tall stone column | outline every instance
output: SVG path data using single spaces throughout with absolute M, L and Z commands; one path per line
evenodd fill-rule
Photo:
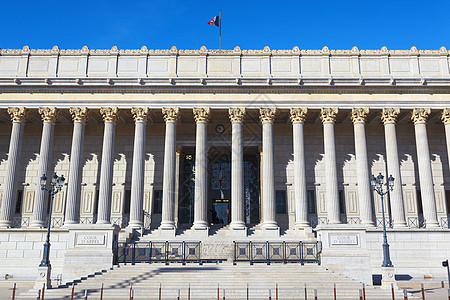
M 263 220 L 262 229 L 269 230 L 279 230 L 276 220 L 276 203 L 275 192 L 274 169 L 274 163 L 273 159 L 274 155 L 273 150 L 273 123 L 275 119 L 276 112 L 276 108 L 260 108 L 260 120 L 262 124 L 262 145 L 263 149 L 262 166 L 263 170 L 262 175 L 263 176 L 262 181 L 263 189 L 262 193 L 263 209 Z
M 295 229 L 303 229 L 310 226 L 307 217 L 308 213 L 306 175 L 304 141 L 304 123 L 306 116 L 307 108 L 290 108 L 290 117 L 293 127 L 293 141 L 294 163 L 294 182 L 295 204 Z
M 39 112 L 43 121 L 43 129 L 42 133 L 40 151 L 38 173 L 38 180 L 44 173 L 49 178 L 52 176 L 49 166 L 52 153 L 53 145 L 54 127 L 58 113 L 57 109 L 53 107 L 51 108 L 48 107 L 44 108 L 39 108 Z M 47 208 L 48 202 L 48 193 L 44 190 L 41 189 L 40 182 L 38 182 L 35 195 L 33 217 L 30 227 L 44 227 L 46 223 Z
M 12 225 L 15 211 L 17 196 L 17 173 L 19 160 L 21 151 L 21 147 L 24 127 L 27 111 L 25 107 L 12 107 L 8 108 L 8 112 L 11 116 L 12 124 L 12 129 L 6 169 L 4 189 L 3 197 L 0 216 L 0 227 L 11 227 Z
M 374 226 L 373 217 L 373 211 L 371 197 L 369 168 L 368 164 L 367 147 L 365 129 L 365 122 L 370 109 L 367 108 L 354 108 L 351 115 L 354 126 L 355 150 L 357 173 L 358 194 L 361 223 L 370 226 Z
M 328 216 L 328 223 L 333 224 L 337 224 L 341 223 L 340 218 L 339 199 L 337 180 L 336 154 L 334 124 L 338 110 L 337 108 L 323 108 L 321 111 L 321 119 L 323 123 L 324 135 L 324 149 L 325 161 L 326 183 L 326 201 Z
M 448 157 L 449 167 L 450 169 L 450 109 L 446 108 L 447 109 L 443 109 L 441 117 L 441 119 L 444 125 L 445 130 L 446 142 L 447 151 Z M 447 213 L 450 213 L 450 208 L 447 208 Z
M 384 124 L 387 161 L 387 166 L 388 174 L 394 176 L 394 188 L 390 193 L 391 209 L 393 221 L 393 226 L 396 228 L 406 227 L 405 215 L 402 190 L 402 184 L 399 159 L 398 154 L 397 142 L 395 125 L 400 109 L 396 108 L 391 108 L 387 109 L 383 109 L 381 119 Z
M 232 138 L 231 161 L 231 218 L 230 229 L 235 230 L 245 230 L 246 228 L 245 222 L 244 197 L 244 176 L 243 143 L 243 123 L 246 111 L 246 108 L 229 108 L 229 117 L 232 124 Z
M 175 230 L 174 213 L 175 199 L 176 165 L 176 125 L 179 114 L 179 108 L 163 108 L 162 111 L 166 125 L 164 161 L 163 182 L 162 218 L 161 222 L 160 229 L 165 230 Z
M 138 229 L 144 227 L 143 218 L 143 208 L 144 186 L 144 177 L 145 155 L 146 125 L 149 108 L 132 108 L 131 110 L 135 123 L 135 133 L 134 142 L 132 176 L 131 191 L 130 216 L 129 227 Z
M 411 118 L 414 124 L 415 132 L 416 144 L 418 163 L 420 187 L 422 200 L 423 213 L 427 228 L 439 227 L 437 215 L 435 196 L 433 178 L 431 166 L 430 156 L 427 133 L 426 124 L 427 119 L 432 110 L 422 108 L 420 109 L 413 109 Z
M 113 177 L 114 150 L 115 130 L 118 114 L 118 108 L 114 107 L 105 107 L 100 109 L 105 125 L 104 130 L 103 144 L 100 177 L 99 196 L 97 224 L 110 224 L 111 214 L 112 189 Z
M 74 123 L 70 162 L 70 166 L 68 180 L 67 194 L 66 205 L 65 220 L 64 224 L 74 224 L 79 223 L 80 202 L 81 194 L 82 163 L 86 118 L 88 114 L 88 109 L 86 108 L 75 107 L 69 109 Z
M 193 108 L 194 117 L 196 122 L 196 141 L 195 164 L 195 179 L 194 202 L 194 218 L 193 229 L 200 230 L 207 230 L 209 226 L 208 225 L 207 206 L 208 208 L 207 199 L 207 126 L 210 115 L 210 108 Z

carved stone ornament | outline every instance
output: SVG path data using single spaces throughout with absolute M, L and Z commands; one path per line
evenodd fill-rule
M 79 122 L 86 123 L 89 110 L 85 107 L 71 107 L 69 110 L 69 111 L 72 116 L 73 122 Z
M 443 109 L 441 117 L 441 119 L 444 124 L 445 125 L 450 124 L 450 109 L 446 108 L 447 109 Z
M 366 119 L 370 111 L 369 108 L 353 108 L 351 114 L 351 118 L 354 124 L 359 123 L 365 123 L 366 121 Z
M 43 122 L 46 122 L 55 123 L 57 118 L 59 114 L 59 110 L 57 108 L 53 107 L 45 107 L 43 108 L 39 108 L 39 110 L 38 111 L 41 116 Z
M 275 119 L 276 113 L 277 112 L 276 108 L 260 108 L 260 119 L 261 123 L 273 123 Z
M 165 122 L 177 122 L 179 114 L 179 108 L 162 108 L 163 117 Z
M 196 123 L 201 122 L 208 122 L 210 117 L 210 108 L 193 108 L 194 120 L 195 118 Z
M 233 123 L 242 123 L 245 117 L 246 111 L 246 109 L 244 108 L 229 108 L 229 114 L 230 122 Z
M 27 112 L 28 112 L 26 108 L 24 107 L 9 107 L 8 110 L 7 110 L 11 117 L 12 122 L 17 122 L 24 123 L 26 120 Z
M 139 122 L 143 122 L 146 123 L 147 121 L 149 110 L 147 107 L 140 107 L 136 108 L 132 108 L 131 111 L 135 123 Z
M 304 122 L 306 118 L 307 110 L 308 112 L 307 108 L 291 108 L 290 111 L 290 119 L 292 123 L 304 123 Z
M 395 123 L 399 113 L 400 113 L 400 109 L 398 108 L 387 108 L 382 110 L 381 119 L 384 124 L 389 123 Z
M 323 123 L 333 123 L 335 122 L 338 111 L 338 108 L 322 108 L 321 110 L 320 117 Z
M 109 122 L 116 123 L 118 115 L 118 108 L 116 107 L 102 107 L 100 110 L 100 112 L 102 116 L 105 123 Z
M 412 120 L 414 124 L 425 123 L 426 123 L 428 117 L 431 112 L 431 109 L 429 108 L 418 108 L 420 109 L 415 108 L 412 112 L 411 119 Z

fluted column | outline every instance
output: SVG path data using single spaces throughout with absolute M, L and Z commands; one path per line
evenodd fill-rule
M 450 109 L 446 108 L 447 109 L 443 109 L 441 117 L 441 119 L 444 125 L 445 130 L 446 142 L 447 151 L 449 167 L 450 170 Z M 447 208 L 447 213 L 450 213 L 450 208 Z
M 263 149 L 262 166 L 263 170 L 262 174 L 263 194 L 262 192 L 263 210 L 263 220 L 262 229 L 271 230 L 276 230 L 279 228 L 276 221 L 276 206 L 274 174 L 273 147 L 273 123 L 275 119 L 276 112 L 276 108 L 262 108 L 260 111 L 260 120 L 262 124 L 262 141 Z
M 195 163 L 195 179 L 194 202 L 194 218 L 193 229 L 203 230 L 208 229 L 207 202 L 207 126 L 210 115 L 210 108 L 194 108 L 193 111 L 196 124 L 196 140 Z
M 359 206 L 361 223 L 370 226 L 374 226 L 373 217 L 373 208 L 371 198 L 370 181 L 370 177 L 368 164 L 367 147 L 365 129 L 365 124 L 367 116 L 369 112 L 369 108 L 354 108 L 351 115 L 354 126 L 355 152 L 356 159 L 357 177 L 358 190 Z
M 290 117 L 293 127 L 293 141 L 294 163 L 294 182 L 295 204 L 295 225 L 296 229 L 302 229 L 310 226 L 307 217 L 308 212 L 307 209 L 307 198 L 306 175 L 305 161 L 304 138 L 304 123 L 307 111 L 307 108 L 291 108 L 290 113 Z
M 439 227 L 436 207 L 434 187 L 430 156 L 427 133 L 426 124 L 427 119 L 432 109 L 426 109 L 422 108 L 420 109 L 413 109 L 412 116 L 411 118 L 414 124 L 415 132 L 417 155 L 418 160 L 419 178 L 422 201 L 424 220 L 425 218 L 427 228 L 434 227 Z
M 166 125 L 164 161 L 163 180 L 163 190 L 162 213 L 162 218 L 160 228 L 164 230 L 173 230 L 176 228 L 174 220 L 175 195 L 176 167 L 176 125 L 179 112 L 179 108 L 163 108 L 162 111 Z
M 391 209 L 393 221 L 393 226 L 397 228 L 400 227 L 406 227 L 402 188 L 402 183 L 398 153 L 396 133 L 395 125 L 400 109 L 391 108 L 387 109 L 383 109 L 381 119 L 384 124 L 387 161 L 387 166 L 388 174 L 393 176 L 395 180 L 394 183 L 394 187 L 390 194 Z
M 134 142 L 132 175 L 131 190 L 130 215 L 129 227 L 138 229 L 144 227 L 143 218 L 143 208 L 144 186 L 144 176 L 145 154 L 146 127 L 148 112 L 149 112 L 148 108 L 132 108 L 131 110 L 135 123 L 135 135 Z
M 334 125 L 338 109 L 336 108 L 325 108 L 321 110 L 321 118 L 323 123 L 324 135 L 324 149 L 325 161 L 326 183 L 326 201 L 328 216 L 328 223 L 332 224 L 336 224 L 340 223 L 339 197 L 337 183 L 336 151 Z
M 17 183 L 17 173 L 19 160 L 21 151 L 21 147 L 24 127 L 27 110 L 23 107 L 14 107 L 8 108 L 8 112 L 11 116 L 12 126 L 11 136 L 7 162 L 3 198 L 1 207 L 0 222 L 0 227 L 11 227 L 12 225 L 16 205 Z
M 113 174 L 114 152 L 115 129 L 118 113 L 118 108 L 114 107 L 105 107 L 100 109 L 105 125 L 104 130 L 103 144 L 100 177 L 99 196 L 98 211 L 97 224 L 110 224 L 112 192 Z
M 245 221 L 244 198 L 244 172 L 243 149 L 243 122 L 246 112 L 245 108 L 229 108 L 229 118 L 232 125 L 231 173 L 231 218 L 230 229 L 237 230 L 242 230 L 246 229 Z
M 87 108 L 74 107 L 69 109 L 74 123 L 72 142 L 70 161 L 70 166 L 68 180 L 67 194 L 65 218 L 64 224 L 74 224 L 79 223 L 80 200 L 81 196 L 82 159 L 83 155 L 84 136 L 85 125 L 88 112 Z
M 54 127 L 58 113 L 56 108 L 45 108 L 39 108 L 39 112 L 43 121 L 43 128 L 41 142 L 39 159 L 38 176 L 37 181 L 38 179 L 34 203 L 33 218 L 30 227 L 44 227 L 46 222 L 48 199 L 48 193 L 44 190 L 41 189 L 39 178 L 44 174 L 50 178 L 49 166 L 53 148 Z

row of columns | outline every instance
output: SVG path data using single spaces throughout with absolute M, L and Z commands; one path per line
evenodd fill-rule
M 263 208 L 262 221 L 262 228 L 268 230 L 279 229 L 275 217 L 276 212 L 273 151 L 273 124 L 277 110 L 273 108 L 261 108 L 260 113 L 260 120 L 262 124 L 262 204 Z M 244 205 L 243 121 L 246 113 L 245 108 L 229 108 L 229 117 L 232 124 L 231 230 L 245 230 Z M 413 109 L 411 118 L 414 123 L 420 182 L 424 216 L 428 227 L 438 227 L 436 207 L 426 125 L 431 109 Z M 176 144 L 176 126 L 179 114 L 179 108 L 162 108 L 166 126 L 163 180 L 163 198 L 161 230 L 172 230 L 176 228 L 175 220 Z M 210 115 L 210 108 L 193 108 L 196 125 L 196 153 L 194 219 L 193 230 L 204 230 L 208 229 L 207 208 L 207 126 Z M 65 224 L 79 223 L 79 209 L 81 193 L 82 159 L 85 124 L 89 109 L 76 107 L 70 109 L 74 124 L 68 185 Z M 12 129 L 0 218 L 0 227 L 11 227 L 15 207 L 17 184 L 17 167 L 27 110 L 22 107 L 8 108 L 12 121 Z M 138 228 L 143 227 L 143 195 L 146 125 L 149 108 L 131 108 L 135 124 L 135 131 L 129 227 Z M 289 113 L 293 127 L 295 211 L 295 226 L 299 229 L 310 226 L 307 219 L 307 197 L 304 140 L 304 123 L 307 112 L 307 108 L 292 108 Z M 105 124 L 103 142 L 97 224 L 110 224 L 111 207 L 115 128 L 119 109 L 107 107 L 99 109 Z M 369 108 L 354 108 L 350 114 L 354 125 L 355 148 L 361 223 L 373 226 L 373 210 L 369 180 L 369 169 L 365 131 L 365 121 L 369 112 Z M 320 116 L 323 123 L 326 184 L 326 202 L 329 224 L 340 224 L 339 200 L 337 180 L 335 134 L 334 126 L 338 108 L 322 108 Z M 382 110 L 381 119 L 384 124 L 388 173 L 393 175 L 395 182 L 394 188 L 390 195 L 393 224 L 396 228 L 406 227 L 395 125 L 400 109 L 390 108 Z M 59 111 L 55 108 L 39 108 L 43 123 L 39 164 L 39 174 L 49 174 L 49 163 L 53 145 L 54 127 Z M 32 222 L 30 226 L 43 228 L 46 216 L 47 194 L 37 185 Z M 450 157 L 450 110 L 444 109 L 441 117 L 445 125 L 448 152 Z

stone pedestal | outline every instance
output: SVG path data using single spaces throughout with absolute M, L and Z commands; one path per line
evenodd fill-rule
M 205 228 L 195 228 L 191 229 L 192 237 L 197 238 L 207 238 L 209 235 L 209 227 Z
M 280 237 L 280 228 L 278 227 L 265 227 L 267 228 L 262 228 L 263 232 L 263 236 L 271 238 Z
M 159 236 L 163 238 L 175 238 L 176 234 L 176 228 L 169 228 L 161 227 L 157 230 L 159 230 Z
M 382 277 L 381 286 L 382 289 L 391 289 L 392 285 L 396 291 L 398 288 L 397 283 L 395 279 L 395 268 L 393 267 L 382 267 L 381 269 L 382 273 Z
M 248 233 L 247 232 L 247 228 L 245 227 L 243 228 L 230 228 L 230 236 L 235 237 L 247 237 Z
M 337 224 L 327 225 L 323 224 L 316 227 L 318 239 L 322 244 L 321 264 L 327 268 L 333 271 L 367 284 L 372 284 L 372 277 L 370 257 L 366 244 L 366 226 L 358 225 Z
M 109 224 L 101 225 L 97 224 L 93 225 L 77 224 L 67 226 L 69 230 L 69 237 L 68 248 L 65 255 L 63 268 L 64 280 L 66 282 L 100 271 L 110 269 L 113 265 L 113 249 L 114 243 L 117 239 L 120 230 L 118 226 Z
M 49 267 L 38 267 L 38 274 L 34 287 L 36 290 L 42 289 L 42 288 L 45 283 L 45 288 L 48 289 L 52 287 L 51 282 L 51 265 L 47 266 Z
M 313 232 L 311 227 L 304 227 L 300 228 L 296 227 L 295 230 L 296 236 L 300 237 L 302 241 L 311 241 L 315 240 L 315 236 Z

